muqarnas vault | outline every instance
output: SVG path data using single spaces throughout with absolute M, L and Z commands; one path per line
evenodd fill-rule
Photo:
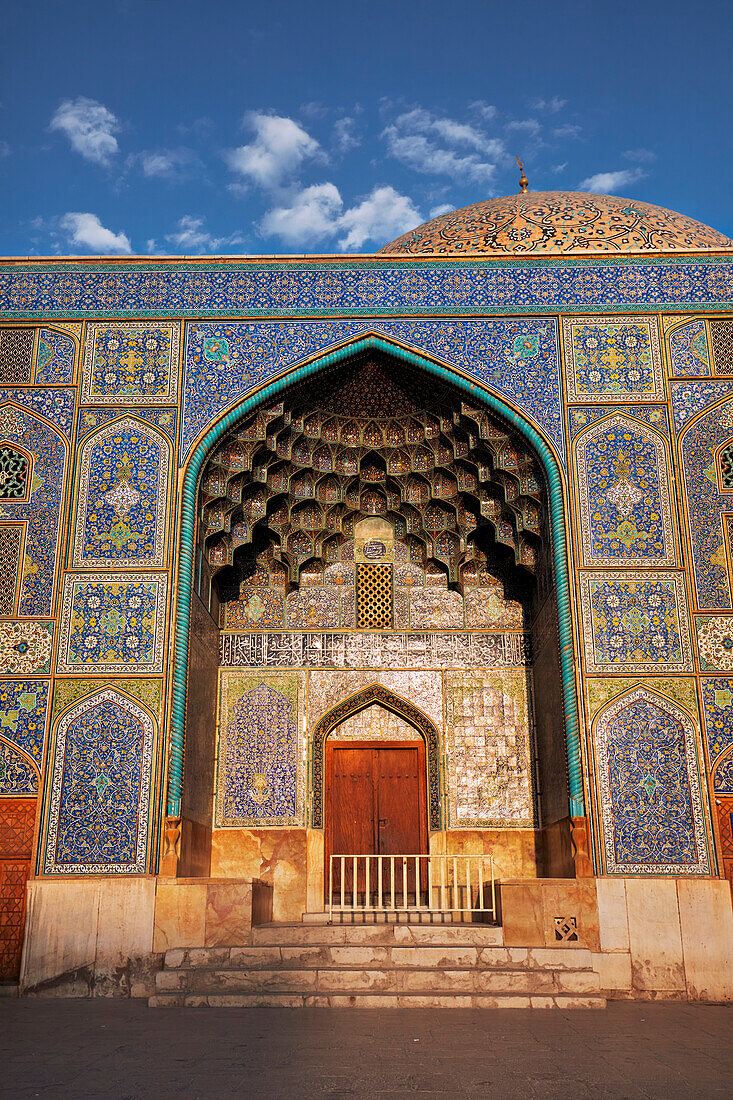
M 609 913 L 628 930 L 643 910 L 675 926 L 681 950 L 690 920 L 730 936 L 730 884 L 733 880 L 733 243 L 710 228 L 661 208 L 610 196 L 525 192 L 442 215 L 368 257 L 4 261 L 0 267 L 0 899 L 0 975 L 17 981 L 25 930 L 23 989 L 59 981 L 78 964 L 65 955 L 74 921 L 111 946 L 85 990 L 143 995 L 165 946 L 204 946 L 204 925 L 180 937 L 188 890 L 200 883 L 267 883 L 276 921 L 296 921 L 325 907 L 329 857 L 355 828 L 367 853 L 380 851 L 380 820 L 346 822 L 327 761 L 336 744 L 360 753 L 417 745 L 420 774 L 405 794 L 393 852 L 492 855 L 503 897 L 505 943 L 567 943 L 592 948 L 617 995 L 693 995 L 688 948 L 671 983 L 635 976 L 633 942 L 603 932 Z M 44 954 L 52 923 L 58 951 Z

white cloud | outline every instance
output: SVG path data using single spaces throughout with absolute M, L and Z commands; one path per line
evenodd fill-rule
M 563 162 L 554 166 L 550 169 L 553 174 L 559 174 L 565 171 L 568 165 L 568 162 Z
M 539 133 L 541 128 L 539 123 L 534 119 L 512 121 L 507 124 L 507 129 L 527 133 L 530 137 L 534 137 Z
M 627 150 L 621 154 L 626 159 L 639 164 L 645 163 L 650 164 L 656 160 L 656 154 L 651 150 L 644 148 L 640 148 L 632 150 Z
M 597 173 L 583 180 L 579 185 L 580 190 L 604 194 L 610 194 L 643 178 L 646 174 L 642 169 L 637 168 Z
M 174 232 L 166 234 L 165 238 L 179 253 L 192 254 L 213 253 L 220 252 L 222 246 L 241 244 L 243 240 L 240 234 L 234 234 L 222 237 L 215 237 L 205 229 L 205 219 L 197 216 L 188 214 L 181 217 Z M 155 246 L 155 241 L 151 240 L 147 244 Z M 149 247 L 148 251 L 155 251 L 154 247 Z
M 121 127 L 117 118 L 107 107 L 95 100 L 81 96 L 73 100 L 63 100 L 50 121 L 50 128 L 64 133 L 68 138 L 73 149 L 86 159 L 106 167 L 120 148 L 114 134 L 120 131 Z
M 66 233 L 70 243 L 87 248 L 98 254 L 129 254 L 133 251 L 129 239 L 122 231 L 116 234 L 104 226 L 96 215 L 91 213 L 70 212 L 61 217 L 60 226 Z
M 144 176 L 172 179 L 181 178 L 195 165 L 197 159 L 194 153 L 189 149 L 180 148 L 174 149 L 144 150 L 131 160 L 139 161 Z
M 227 151 L 225 158 L 231 169 L 253 182 L 265 188 L 277 186 L 285 176 L 296 172 L 304 160 L 322 155 L 318 142 L 293 120 L 289 118 L 255 112 L 251 112 L 244 118 L 248 125 L 254 129 L 256 137 L 252 143 Z
M 453 178 L 486 184 L 492 181 L 496 173 L 497 161 L 505 156 L 504 144 L 498 139 L 488 137 L 474 125 L 436 116 L 421 107 L 399 115 L 383 132 L 389 153 L 402 163 L 421 173 L 433 175 L 447 175 Z
M 338 247 L 343 250 L 357 250 L 368 240 L 382 244 L 419 224 L 423 219 L 409 197 L 400 194 L 391 186 L 376 187 L 369 196 L 345 211 L 342 198 L 334 183 L 323 183 L 304 188 L 289 206 L 281 206 L 268 211 L 260 223 L 260 231 L 263 236 L 277 236 L 287 245 L 304 247 L 309 244 L 338 236 Z
M 339 230 L 347 230 L 346 234 L 339 238 L 339 246 L 344 250 L 359 249 L 367 240 L 383 243 L 396 237 L 420 224 L 423 219 L 409 197 L 400 194 L 391 186 L 376 187 L 369 196 L 360 203 L 346 211 L 340 218 L 338 224 Z
M 339 190 L 331 183 L 324 183 L 305 188 L 295 198 L 291 205 L 274 208 L 267 212 L 260 223 L 260 232 L 265 236 L 277 236 L 287 244 L 303 246 L 310 242 L 319 241 L 335 233 L 337 223 L 343 204 Z
M 497 115 L 497 108 L 493 105 L 489 104 L 482 100 L 477 100 L 469 103 L 469 110 L 473 111 L 481 117 L 485 121 L 492 121 Z
M 429 217 L 432 219 L 455 210 L 455 206 L 449 203 L 445 203 L 432 208 L 429 212 Z
M 570 139 L 578 139 L 582 130 L 582 126 L 575 124 L 565 124 L 559 127 L 558 127 L 553 130 L 553 137 L 561 139 L 567 138 Z
M 11 149 L 9 143 L 5 141 L 0 141 L 0 158 L 4 158 L 10 155 Z
M 337 120 L 334 125 L 334 136 L 336 149 L 341 153 L 345 153 L 361 144 L 355 133 L 356 120 L 352 117 L 347 116 Z
M 530 101 L 530 106 L 532 110 L 546 110 L 552 113 L 558 113 L 567 104 L 567 100 L 554 95 L 553 97 L 547 100 L 540 98 Z

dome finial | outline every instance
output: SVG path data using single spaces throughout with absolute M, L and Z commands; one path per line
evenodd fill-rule
M 524 165 L 517 154 L 515 157 L 517 165 L 520 169 L 520 177 L 519 181 L 520 187 L 520 193 L 526 193 L 528 190 L 528 181 L 524 173 Z

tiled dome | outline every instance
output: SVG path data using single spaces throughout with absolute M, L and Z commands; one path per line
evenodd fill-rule
M 650 204 L 613 196 L 591 193 L 558 191 L 528 192 L 487 200 L 439 216 L 401 236 L 379 251 L 387 254 L 498 255 L 600 252 L 623 253 L 642 251 L 670 252 L 691 250 L 733 248 L 733 241 L 717 231 L 684 215 Z

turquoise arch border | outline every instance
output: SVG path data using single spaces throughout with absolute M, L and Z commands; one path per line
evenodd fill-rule
M 571 817 L 582 816 L 585 811 L 577 697 L 576 693 L 566 525 L 561 476 L 553 452 L 539 433 L 502 399 L 458 373 L 380 336 L 366 335 L 316 358 L 282 376 L 235 406 L 198 442 L 190 456 L 183 479 L 180 522 L 182 531 L 177 583 L 179 598 L 175 628 L 173 681 L 170 720 L 170 751 L 168 775 L 167 814 L 178 818 L 181 812 L 189 640 L 194 556 L 194 543 L 198 481 L 205 460 L 213 445 L 247 413 L 272 396 L 328 366 L 344 361 L 364 350 L 380 350 L 436 376 L 469 393 L 474 401 L 480 399 L 531 443 L 542 463 L 549 487 L 552 548 L 556 591 L 560 648 L 560 662 Z

